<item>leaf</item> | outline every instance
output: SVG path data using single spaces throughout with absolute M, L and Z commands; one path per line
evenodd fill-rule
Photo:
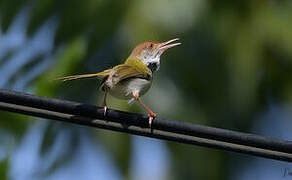
M 0 161 L 0 179 L 3 180 L 4 180 L 8 179 L 7 175 L 8 173 L 9 163 L 8 158 L 3 159 L 5 160 Z

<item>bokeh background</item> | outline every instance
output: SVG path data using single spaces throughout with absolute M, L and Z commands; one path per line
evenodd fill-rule
M 247 1 L 183 0 L 178 1 L 170 0 L 125 1 L 95 0 L 0 0 L 0 87 L 50 97 L 101 105 L 103 93 L 98 90 L 98 81 L 93 79 L 66 83 L 56 83 L 51 80 L 61 76 L 99 71 L 123 62 L 135 45 L 146 40 L 165 41 L 179 36 L 182 45 L 168 51 L 161 59 L 161 70 L 155 74 L 152 89 L 142 98 L 161 116 L 167 118 L 257 134 L 288 140 L 292 138 L 292 1 L 286 0 Z M 107 131 L 3 112 L 0 112 L 0 179 L 15 179 L 19 180 L 44 179 L 52 180 L 59 179 L 195 179 L 211 180 L 216 179 L 240 179 L 238 180 L 292 178 L 283 176 L 285 170 L 292 170 L 292 164 L 205 148 L 168 142 Z M 108 101 L 111 108 L 135 112 L 143 112 L 139 106 L 135 105 L 129 107 L 127 103 L 110 97 Z

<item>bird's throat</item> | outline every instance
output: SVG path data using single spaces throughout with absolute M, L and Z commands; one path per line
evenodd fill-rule
M 158 66 L 156 62 L 150 62 L 147 66 L 151 71 L 152 73 L 158 70 Z

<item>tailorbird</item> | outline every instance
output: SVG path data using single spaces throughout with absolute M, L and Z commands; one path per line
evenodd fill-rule
M 101 80 L 101 90 L 105 91 L 103 104 L 104 110 L 104 115 L 106 115 L 107 107 L 106 99 L 108 93 L 117 98 L 129 100 L 129 104 L 132 102 L 136 101 L 148 112 L 149 118 L 149 125 L 151 128 L 152 121 L 156 115 L 148 106 L 144 104 L 140 98 L 143 95 L 149 90 L 152 84 L 153 74 L 159 70 L 160 64 L 160 56 L 168 49 L 179 45 L 182 43 L 176 42 L 180 39 L 176 38 L 165 42 L 154 42 L 150 41 L 141 43 L 134 48 L 130 55 L 123 64 L 117 65 L 110 69 L 107 69 L 101 72 L 89 74 L 77 75 L 70 76 L 58 78 L 58 80 L 67 81 L 80 79 L 87 78 L 97 78 Z

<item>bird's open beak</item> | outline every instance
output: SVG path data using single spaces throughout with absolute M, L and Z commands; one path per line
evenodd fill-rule
M 158 48 L 161 53 L 161 54 L 166 50 L 173 47 L 180 45 L 181 43 L 175 41 L 177 41 L 180 39 L 178 38 L 174 38 L 176 39 L 172 39 L 168 41 L 161 43 L 158 45 Z M 176 43 L 172 43 L 175 42 L 176 42 Z

